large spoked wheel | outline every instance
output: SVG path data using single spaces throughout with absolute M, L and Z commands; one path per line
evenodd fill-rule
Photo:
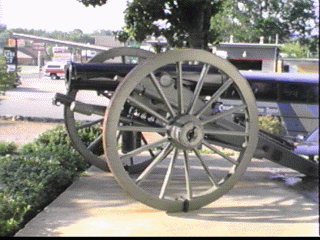
M 89 116 L 80 111 L 75 110 L 74 105 L 65 105 L 64 112 L 64 116 L 66 128 L 71 141 L 76 150 L 80 153 L 89 164 L 92 164 L 105 171 L 110 171 L 103 156 L 102 135 L 102 124 L 106 107 L 109 103 L 109 99 L 112 93 L 106 89 L 102 89 L 98 91 L 86 90 L 70 89 L 67 94 L 69 96 L 73 98 L 77 101 L 86 104 L 95 110 L 93 114 Z M 134 60 L 136 63 L 153 55 L 153 53 L 141 49 L 124 47 L 110 49 L 109 51 L 100 53 L 90 60 L 89 63 L 101 64 L 115 58 L 122 57 L 125 61 L 130 60 Z
M 205 51 L 187 49 L 189 50 L 176 50 L 156 55 L 143 64 L 138 66 L 130 72 L 117 88 L 106 112 L 104 123 L 103 141 L 108 164 L 117 181 L 132 197 L 145 204 L 154 208 L 173 212 L 194 210 L 210 203 L 219 198 L 231 189 L 245 171 L 253 155 L 257 144 L 258 136 L 257 110 L 254 96 L 248 83 L 230 63 Z M 122 131 L 127 131 L 147 133 L 152 141 L 130 152 L 124 153 L 119 149 L 116 139 L 117 134 Z M 125 162 L 132 158 L 143 159 L 151 151 L 159 151 L 155 158 L 142 173 L 131 175 L 126 171 Z M 138 124 L 123 125 L 120 120 L 125 115 L 124 111 L 129 105 L 138 116 L 144 115 L 145 121 Z M 223 104 L 228 95 L 236 96 L 239 106 L 232 108 L 228 108 Z M 241 124 L 234 123 L 233 118 L 234 113 L 242 113 L 245 117 L 245 121 Z

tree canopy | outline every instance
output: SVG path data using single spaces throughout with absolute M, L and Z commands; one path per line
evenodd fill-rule
M 125 21 L 126 25 L 119 36 L 122 41 L 132 37 L 137 41 L 142 42 L 149 34 L 157 37 L 161 35 L 165 36 L 170 45 L 180 47 L 184 45 L 193 48 L 206 48 L 208 43 L 212 43 L 223 40 L 225 41 L 229 39 L 230 35 L 234 36 L 235 41 L 242 42 L 258 42 L 261 35 L 265 38 L 265 42 L 275 42 L 276 35 L 278 35 L 279 42 L 286 42 L 291 41 L 293 37 L 298 40 L 303 44 L 308 44 L 309 38 L 311 33 L 318 25 L 318 19 L 315 13 L 314 1 L 308 0 L 128 0 L 127 8 L 125 12 Z M 100 6 L 107 3 L 107 0 L 77 0 L 87 6 Z
M 211 17 L 218 13 L 222 4 L 222 0 L 159 0 L 155 1 L 135 0 L 127 7 L 125 18 L 126 26 L 124 30 L 129 36 L 133 36 L 137 41 L 141 41 L 145 39 L 147 35 L 153 35 L 156 37 L 163 35 L 171 46 L 178 46 L 180 47 L 184 45 L 194 48 L 206 49 L 209 42 L 214 42 L 218 36 L 214 29 L 210 29 L 210 23 Z
M 152 35 L 156 37 L 163 36 L 167 39 L 168 43 L 172 46 L 178 46 L 180 47 L 184 45 L 194 48 L 206 49 L 209 42 L 214 42 L 218 36 L 214 29 L 210 29 L 210 21 L 212 16 L 219 12 L 222 4 L 222 0 L 144 0 L 130 0 L 128 3 L 125 13 L 125 21 L 126 25 L 120 35 L 122 41 L 132 36 L 137 42 L 142 42 L 148 35 Z M 102 1 L 98 0 L 78 0 L 87 6 L 91 5 L 93 6 L 100 5 L 107 2 L 107 0 Z
M 107 0 L 77 0 L 82 3 L 86 6 L 88 7 L 89 6 L 101 6 L 107 3 Z
M 228 39 L 230 35 L 234 36 L 235 41 L 242 42 L 258 42 L 260 36 L 264 36 L 266 41 L 274 42 L 277 33 L 280 42 L 286 42 L 290 40 L 294 37 L 302 42 L 309 37 L 313 29 L 317 27 L 318 23 L 318 20 L 315 13 L 314 1 L 308 0 L 225 0 L 223 6 L 223 10 L 212 19 L 211 26 L 218 32 L 219 32 L 224 40 Z
M 236 42 L 258 42 L 261 35 L 264 36 L 266 43 L 274 43 L 277 34 L 281 43 L 286 43 L 292 41 L 299 41 L 301 46 L 307 46 L 311 52 L 319 53 L 319 35 L 311 37 L 310 34 L 316 28 L 318 28 L 319 20 L 315 12 L 314 1 L 310 0 L 127 0 L 127 8 L 125 12 L 125 26 L 121 32 L 117 34 L 120 40 L 124 41 L 131 38 L 141 43 L 148 36 L 164 36 L 172 47 L 186 47 L 207 49 L 208 43 L 215 43 L 221 41 L 228 41 L 231 34 Z M 79 42 L 89 43 L 94 43 L 93 35 L 106 35 L 115 34 L 110 31 L 102 30 L 97 30 L 92 34 L 84 34 L 79 28 L 73 31 L 67 32 L 58 31 L 48 32 L 41 30 L 14 29 L 15 32 L 26 33 L 33 35 L 49 37 L 63 40 L 67 40 Z M 98 7 L 106 4 L 109 0 L 76 0 L 86 6 Z M 7 30 L 5 25 L 0 25 L 0 46 L 8 37 L 10 31 Z
M 290 42 L 283 45 L 280 49 L 280 51 L 286 55 L 286 57 L 295 58 L 307 58 L 311 56 L 310 49 L 306 46 L 302 46 L 299 41 L 294 41 L 296 42 Z

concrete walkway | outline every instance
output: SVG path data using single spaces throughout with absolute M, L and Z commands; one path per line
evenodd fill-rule
M 241 181 L 227 194 L 215 202 L 201 209 L 186 213 L 168 213 L 150 208 L 136 201 L 127 195 L 118 185 L 110 173 L 105 173 L 94 167 L 90 168 L 87 173 L 74 182 L 70 187 L 18 232 L 15 236 L 319 236 L 319 206 L 317 201 L 319 197 L 317 185 L 303 185 L 297 176 L 296 172 L 278 165 L 269 161 L 264 161 L 253 159 Z M 19 145 L 31 141 L 40 133 L 57 125 L 58 124 L 12 121 L 0 121 L 0 140 L 7 140 L 14 141 Z M 286 180 L 291 180 L 291 185 L 283 183 L 282 176 L 286 176 Z
M 213 203 L 201 209 L 186 213 L 168 213 L 150 208 L 136 201 L 127 195 L 118 185 L 110 173 L 106 173 L 92 166 L 87 173 L 76 181 L 61 195 L 25 226 L 16 236 L 319 236 L 319 215 L 318 204 L 305 196 L 292 186 L 287 186 L 283 182 L 269 177 L 275 172 L 295 176 L 295 172 L 268 161 L 253 160 L 244 177 L 229 193 Z

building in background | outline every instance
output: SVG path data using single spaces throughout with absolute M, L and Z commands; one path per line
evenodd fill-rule
M 108 47 L 113 48 L 117 47 L 121 47 L 125 46 L 125 44 L 120 42 L 121 41 L 117 40 L 115 36 L 95 36 L 95 45 Z
M 283 71 L 283 72 L 300 73 L 319 73 L 319 59 L 315 58 L 283 58 L 281 60 L 280 59 Z
M 279 71 L 277 63 L 278 59 L 278 54 L 280 45 L 278 44 L 249 43 L 229 43 L 219 43 L 212 52 L 222 57 L 227 59 L 240 70 L 247 70 L 267 72 L 277 72 Z

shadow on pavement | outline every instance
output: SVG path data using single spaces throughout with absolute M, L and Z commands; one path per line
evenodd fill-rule
M 40 93 L 38 92 L 43 93 L 52 93 L 49 91 L 40 90 L 36 88 L 19 87 L 18 87 L 14 89 L 13 89 L 7 92 L 21 92 L 30 93 L 28 92 L 33 93 L 38 93 L 36 92 Z
M 252 204 L 255 201 L 262 197 L 262 196 L 252 194 L 248 196 L 247 194 L 241 194 L 237 189 L 227 196 L 231 198 L 234 196 L 234 206 L 225 206 L 227 207 L 220 206 L 214 207 L 213 205 L 188 213 L 168 213 L 169 216 L 180 218 L 196 219 L 201 220 L 219 222 L 232 222 L 255 223 L 277 223 L 281 224 L 300 223 L 317 223 L 319 218 L 319 212 L 318 205 L 312 202 L 308 203 L 300 199 L 304 197 L 297 198 L 284 196 L 277 200 L 266 204 Z M 243 205 L 243 199 L 247 199 L 251 204 Z M 241 206 L 237 206 L 238 200 L 236 199 L 242 198 Z M 251 188 L 250 192 L 254 192 L 254 188 Z M 269 192 L 273 191 L 271 188 Z M 223 199 L 219 200 L 223 202 Z
M 215 230 L 219 232 L 219 226 L 230 227 L 230 223 L 236 225 L 235 231 L 239 231 L 243 223 L 244 233 L 246 228 L 250 228 L 251 234 L 255 227 L 264 227 L 265 232 L 278 226 L 282 229 L 294 229 L 296 224 L 305 226 L 307 231 L 318 223 L 319 215 L 318 204 L 297 192 L 280 181 L 268 178 L 271 170 L 266 167 L 271 163 L 264 161 L 259 161 L 254 163 L 239 183 L 223 197 L 201 209 L 185 213 L 166 213 L 146 206 L 129 197 L 117 183 L 111 173 L 106 173 L 94 167 L 90 168 L 87 176 L 83 176 L 70 187 L 64 193 L 42 212 L 20 233 L 15 236 L 49 236 L 87 234 L 107 235 L 114 233 L 118 235 L 127 234 L 126 230 L 130 231 L 130 227 L 139 228 L 145 234 L 149 230 L 142 226 L 151 226 L 155 228 L 163 229 L 169 233 L 176 227 L 183 228 L 190 224 L 191 228 L 201 231 L 211 227 L 210 231 Z M 226 235 L 231 234 L 221 230 Z M 113 229 L 114 225 L 120 229 Z M 207 234 L 198 232 L 202 236 Z M 288 169 L 289 174 L 293 173 Z M 279 165 L 270 165 L 274 167 Z

